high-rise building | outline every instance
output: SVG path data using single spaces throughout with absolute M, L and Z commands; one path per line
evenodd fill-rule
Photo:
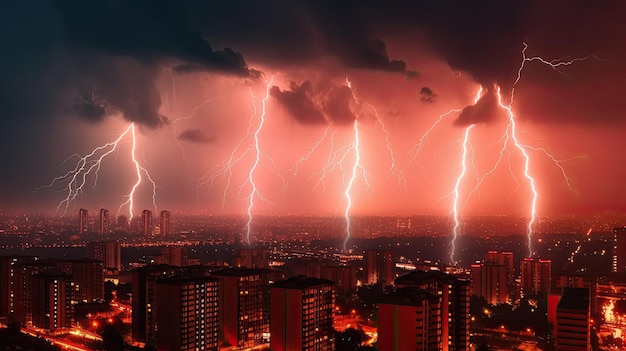
M 160 212 L 159 233 L 162 236 L 166 236 L 172 234 L 171 229 L 171 215 L 170 211 L 164 210 Z
M 186 265 L 187 257 L 186 258 L 185 248 L 181 246 L 169 246 L 161 248 L 161 253 L 157 260 L 157 264 L 165 264 L 178 267 L 182 267 Z
M 83 208 L 82 207 L 79 211 L 79 233 L 80 235 L 87 234 L 89 229 L 88 223 L 89 224 L 88 210 Z
M 551 286 L 551 260 L 547 260 L 528 258 L 524 258 L 521 263 L 521 287 L 524 295 L 529 295 L 546 294 L 550 292 Z
M 11 314 L 19 321 L 23 321 L 24 312 L 20 312 L 17 308 L 23 308 L 24 302 L 19 299 L 18 291 L 18 287 L 21 287 L 19 283 L 22 271 L 22 265 L 35 263 L 38 258 L 33 256 L 5 256 L 0 258 L 0 317 L 6 317 Z
M 36 257 L 21 257 L 13 262 L 12 271 L 13 274 L 10 281 L 10 290 L 9 313 L 12 314 L 15 320 L 21 323 L 27 323 L 32 321 L 32 277 L 41 273 L 57 272 L 56 263 L 49 260 L 40 260 Z
M 104 271 L 103 264 L 100 260 L 84 259 L 79 260 L 45 260 L 41 262 L 49 262 L 54 271 L 63 273 L 70 277 L 72 281 L 72 300 L 74 303 L 101 302 L 104 300 Z
M 117 217 L 116 226 L 118 230 L 124 231 L 128 230 L 129 222 L 128 217 L 124 215 L 121 215 Z
M 142 213 L 142 232 L 144 236 L 151 236 L 152 234 L 152 211 L 148 210 L 143 210 Z
M 49 330 L 53 330 L 70 327 L 73 321 L 73 305 L 71 302 L 71 278 L 63 274 L 41 273 L 32 277 L 32 322 L 35 327 Z
M 509 286 L 513 281 L 513 254 L 508 252 L 489 251 L 485 256 L 484 263 L 480 263 L 472 264 L 470 268 L 471 286 L 471 294 L 477 296 L 482 297 L 489 303 L 495 305 L 505 303 L 509 301 Z
M 155 335 L 157 328 L 157 305 L 156 301 L 157 297 L 156 285 L 158 280 L 173 277 L 179 277 L 183 274 L 180 268 L 164 265 L 159 265 L 155 266 L 148 266 L 136 269 L 131 272 L 132 300 L 132 337 L 133 341 L 145 343 L 151 345 L 155 345 Z
M 280 351 L 303 350 L 334 351 L 334 336 L 333 322 L 334 304 L 333 283 L 328 280 L 298 276 L 286 280 L 277 282 L 271 286 L 270 328 L 271 338 L 271 350 Z
M 624 227 L 613 228 L 614 237 L 613 241 L 612 260 L 612 272 L 622 274 L 626 273 L 626 226 Z
M 378 305 L 378 349 L 383 350 L 412 351 L 419 350 L 443 350 L 443 344 L 441 336 L 441 319 L 438 315 L 441 311 L 441 303 L 437 297 L 424 290 L 413 287 L 399 288 L 390 294 L 385 296 Z
M 556 331 L 555 335 L 557 351 L 587 351 L 591 350 L 590 341 L 590 322 L 591 316 L 589 296 L 589 289 L 585 288 L 564 288 L 562 296 L 558 304 L 556 315 Z
M 329 265 L 325 265 L 321 267 L 321 278 L 329 280 L 335 283 L 335 291 L 339 293 L 348 294 L 356 288 L 356 273 L 355 268 L 346 266 Z
M 248 348 L 269 343 L 269 271 L 258 269 L 228 268 L 220 271 L 213 272 L 212 275 L 220 280 L 219 285 L 219 333 L 220 341 L 241 348 Z
M 158 329 L 156 333 L 156 342 L 157 350 L 171 350 L 192 351 L 205 350 L 218 351 L 218 279 L 206 277 L 204 278 L 171 278 L 159 280 L 156 285 L 156 303 L 159 307 L 157 318 Z
M 270 251 L 268 249 L 261 247 L 257 247 L 253 248 L 244 248 L 238 249 L 235 257 L 234 258 L 234 267 L 255 268 L 269 268 L 269 262 L 270 260 L 269 255 Z
M 452 350 L 468 350 L 470 345 L 469 335 L 470 309 L 470 282 L 462 278 L 458 278 L 440 271 L 415 271 L 395 279 L 396 289 L 407 288 L 418 288 L 435 297 L 436 301 L 429 302 L 433 307 L 434 311 L 429 312 L 430 318 L 428 322 L 429 327 L 437 330 L 437 341 L 429 340 L 429 348 L 447 351 Z
M 98 231 L 100 236 L 111 233 L 110 232 L 109 210 L 102 208 L 100 209 L 99 218 L 99 229 Z
M 363 283 L 367 285 L 374 284 L 381 284 L 385 286 L 393 285 L 394 273 L 394 268 L 393 253 L 389 251 L 369 250 L 365 252 L 365 265 Z
M 113 241 L 106 241 L 102 242 L 91 242 L 86 245 L 87 251 L 87 257 L 91 259 L 101 261 L 105 269 L 113 269 L 117 270 L 121 269 L 121 247 L 120 243 Z
M 488 251 L 485 255 L 484 260 L 485 264 L 490 263 L 501 265 L 504 265 L 506 268 L 508 278 L 507 279 L 509 284 L 513 283 L 515 278 L 514 271 L 514 258 L 512 252 Z

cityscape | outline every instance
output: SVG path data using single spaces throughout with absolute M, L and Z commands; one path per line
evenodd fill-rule
M 0 4 L 0 33 L 5 49 L 0 57 L 0 102 L 2 118 L 0 189 L 0 350 L 219 351 L 254 350 L 283 351 L 535 350 L 556 351 L 626 350 L 626 153 L 621 153 L 626 123 L 621 87 L 625 81 L 626 3 L 616 1 L 402 1 L 158 1 L 37 1 Z

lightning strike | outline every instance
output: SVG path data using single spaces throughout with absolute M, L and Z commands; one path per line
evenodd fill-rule
M 354 162 L 352 168 L 352 174 L 346 188 L 344 193 L 346 200 L 346 205 L 344 214 L 345 216 L 346 228 L 345 226 L 346 235 L 345 239 L 343 243 L 343 250 L 345 253 L 347 243 L 351 236 L 351 227 L 350 212 L 352 205 L 351 190 L 353 186 L 354 182 L 356 178 L 357 170 L 362 167 L 360 161 L 359 139 L 358 120 L 355 120 L 354 125 L 354 140 L 351 149 L 354 150 Z
M 459 189 L 462 181 L 465 176 L 467 169 L 467 157 L 468 149 L 471 148 L 471 144 L 469 142 L 469 138 L 470 132 L 474 125 L 471 125 L 466 128 L 462 145 L 463 145 L 463 150 L 461 158 L 461 171 L 456 181 L 454 189 L 454 198 L 452 207 L 453 219 L 455 224 L 453 230 L 453 237 L 451 241 L 451 248 L 450 259 L 452 263 L 456 265 L 457 261 L 455 261 L 454 257 L 456 249 L 455 243 L 457 238 L 460 233 L 460 229 L 461 225 L 459 217 L 459 203 L 460 193 Z
M 254 173 L 260 161 L 261 153 L 259 143 L 259 135 L 263 128 L 265 122 L 266 112 L 266 105 L 269 98 L 269 93 L 272 82 L 272 78 L 266 82 L 266 92 L 264 97 L 262 100 L 262 108 L 260 116 L 260 121 L 258 127 L 254 133 L 254 140 L 255 160 L 250 170 L 248 179 L 251 189 L 248 198 L 248 204 L 247 211 L 248 220 L 246 224 L 246 242 L 249 247 L 250 244 L 251 225 L 253 218 L 252 212 L 254 204 L 254 199 L 255 195 L 259 195 L 254 179 Z
M 328 127 L 326 127 L 323 133 L 315 142 L 311 147 L 307 153 L 299 158 L 294 164 L 285 174 L 286 175 L 296 176 L 300 170 L 302 166 L 302 164 L 306 162 L 320 147 L 323 142 L 328 139 L 329 132 L 331 128 L 330 124 Z M 331 142 L 332 144 L 332 139 Z
M 389 155 L 390 159 L 390 168 L 389 170 L 391 175 L 396 177 L 400 183 L 406 186 L 406 178 L 402 170 L 399 169 L 397 165 L 396 156 L 391 144 L 391 135 L 384 122 L 380 116 L 375 106 L 369 103 L 360 101 L 355 93 L 350 80 L 346 77 L 346 85 L 350 88 L 352 93 L 352 97 L 354 101 L 359 108 L 357 116 L 360 116 L 363 112 L 364 108 L 369 108 L 372 112 L 376 120 L 376 125 L 380 126 L 381 129 L 385 136 L 385 146 Z
M 534 230 L 534 226 L 537 216 L 536 211 L 536 207 L 538 195 L 538 192 L 536 188 L 536 182 L 530 171 L 530 157 L 525 148 L 519 141 L 516 134 L 517 130 L 515 116 L 512 110 L 513 94 L 508 105 L 505 105 L 502 101 L 500 87 L 497 88 L 498 105 L 506 111 L 509 121 L 507 128 L 510 132 L 510 138 L 513 142 L 513 145 L 518 149 L 524 160 L 524 176 L 528 181 L 531 190 L 532 196 L 529 213 L 530 213 L 530 218 L 527 224 L 527 234 L 529 257 L 533 256 L 532 243 L 532 239 Z
M 156 200 L 156 184 L 146 169 L 140 165 L 136 157 L 136 149 L 137 147 L 134 122 L 132 123 L 113 141 L 94 148 L 91 152 L 82 157 L 76 154 L 65 159 L 61 164 L 68 162 L 70 158 L 78 157 L 78 161 L 73 169 L 62 175 L 55 178 L 48 184 L 34 189 L 37 191 L 47 188 L 52 188 L 55 184 L 66 182 L 65 188 L 66 194 L 65 198 L 58 203 L 55 214 L 57 214 L 63 207 L 63 216 L 65 216 L 70 205 L 83 191 L 91 176 L 91 186 L 94 190 L 98 184 L 99 172 L 105 158 L 119 149 L 119 145 L 129 133 L 132 137 L 132 142 L 131 159 L 135 167 L 137 173 L 138 179 L 132 188 L 125 202 L 120 207 L 120 211 L 125 204 L 130 204 L 130 218 L 133 218 L 132 208 L 134 201 L 135 190 L 141 183 L 142 179 L 141 174 L 145 173 L 146 177 L 153 187 L 152 200 L 155 210 L 157 209 Z
M 475 186 L 470 192 L 468 196 L 468 200 L 474 192 L 478 190 L 488 176 L 492 175 L 500 165 L 506 153 L 509 172 L 519 187 L 519 182 L 512 170 L 511 165 L 509 145 L 518 151 L 523 160 L 524 175 L 529 185 L 530 191 L 532 195 L 529 207 L 529 218 L 526 229 L 527 235 L 528 257 L 533 256 L 532 242 L 534 231 L 534 226 L 537 219 L 537 203 L 539 194 L 536 185 L 536 181 L 530 170 L 530 155 L 528 151 L 533 151 L 543 153 L 559 170 L 566 184 L 570 190 L 576 192 L 569 177 L 561 163 L 580 157 L 575 157 L 564 160 L 559 160 L 543 148 L 522 144 L 517 136 L 518 130 L 516 123 L 516 117 L 512 108 L 515 96 L 515 90 L 522 76 L 526 63 L 531 62 L 539 62 L 547 66 L 563 75 L 570 77 L 560 69 L 563 67 L 571 65 L 577 62 L 592 59 L 600 60 L 596 55 L 588 55 L 584 57 L 571 59 L 561 58 L 549 61 L 538 56 L 530 57 L 526 57 L 527 44 L 523 42 L 522 57 L 522 61 L 518 70 L 517 75 L 512 87 L 508 104 L 503 103 L 500 87 L 496 86 L 498 106 L 506 112 L 508 122 L 502 137 L 502 146 L 499 151 L 499 156 L 491 169 L 482 175 L 478 180 Z M 478 94 L 475 103 L 477 102 L 480 94 Z
M 127 196 L 127 200 L 121 204 L 118 210 L 118 216 L 124 206 L 128 205 L 129 215 L 129 219 L 132 220 L 134 216 L 134 203 L 135 193 L 137 189 L 141 184 L 143 179 L 142 177 L 142 173 L 145 173 L 147 179 L 151 182 L 153 191 L 152 198 L 153 206 L 156 212 L 158 212 L 156 201 L 156 184 L 153 180 L 149 173 L 145 168 L 140 165 L 136 157 L 136 151 L 137 147 L 135 129 L 134 122 L 130 127 L 132 137 L 132 141 L 131 158 L 136 170 L 137 179 L 135 183 Z

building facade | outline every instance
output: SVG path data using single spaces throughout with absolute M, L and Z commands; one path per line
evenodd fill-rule
M 547 260 L 528 258 L 524 258 L 521 263 L 521 283 L 522 293 L 525 295 L 531 295 L 546 294 L 550 292 L 551 288 L 551 260 Z
M 164 210 L 160 212 L 159 230 L 159 234 L 163 236 L 166 236 L 172 234 L 171 225 L 171 215 L 170 211 Z
M 101 208 L 99 213 L 98 230 L 98 234 L 102 236 L 110 233 L 110 223 L 109 210 L 105 209 L 106 208 Z
M 269 343 L 269 272 L 260 269 L 228 268 L 220 271 L 213 272 L 212 276 L 219 279 L 219 333 L 220 341 L 241 348 L 249 348 Z
M 158 281 L 156 285 L 156 303 L 159 307 L 157 318 L 158 329 L 156 333 L 156 344 L 157 350 L 203 351 L 207 350 L 218 351 L 218 279 L 204 277 L 206 278 L 171 278 Z
M 589 296 L 589 289 L 585 288 L 564 288 L 562 296 L 558 304 L 556 315 L 556 331 L 555 335 L 557 351 L 587 351 L 591 350 L 590 337 L 591 330 L 590 325 L 591 316 Z
M 470 345 L 469 334 L 470 318 L 470 281 L 463 278 L 458 278 L 440 271 L 415 271 L 395 279 L 395 285 L 397 289 L 406 288 L 417 288 L 435 297 L 435 300 L 429 302 L 429 316 L 428 324 L 430 328 L 437 331 L 436 349 L 445 351 L 452 350 L 467 350 Z M 429 341 L 429 348 L 432 349 L 434 341 Z
M 393 260 L 393 253 L 389 251 L 369 250 L 365 252 L 364 258 L 365 262 L 363 281 L 363 284 L 367 285 L 376 284 L 381 284 L 385 286 L 392 285 L 395 277 L 394 270 L 395 272 L 395 264 Z
M 81 208 L 78 215 L 79 219 L 79 235 L 83 235 L 88 233 L 89 229 L 89 219 L 88 210 L 83 208 Z
M 270 349 L 276 351 L 289 351 L 293 350 L 314 351 L 334 351 L 334 333 L 333 324 L 334 302 L 333 282 L 327 280 L 298 276 L 286 280 L 277 282 L 271 286 L 270 328 L 271 338 Z

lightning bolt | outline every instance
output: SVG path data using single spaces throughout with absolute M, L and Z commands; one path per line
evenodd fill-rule
M 358 117 L 362 114 L 365 107 L 369 108 L 372 112 L 376 120 L 376 124 L 380 127 L 383 132 L 385 136 L 385 146 L 389 155 L 390 159 L 390 174 L 396 177 L 400 183 L 406 186 L 406 178 L 402 170 L 398 169 L 395 153 L 391 145 L 391 135 L 384 122 L 380 116 L 375 106 L 371 104 L 365 102 L 361 102 L 358 98 L 355 92 L 351 82 L 347 77 L 346 80 L 346 85 L 350 88 L 352 93 L 352 97 L 356 104 L 360 109 L 357 114 Z
M 261 152 L 259 144 L 259 135 L 263 128 L 265 122 L 266 112 L 266 107 L 269 96 L 270 88 L 273 80 L 271 79 L 266 82 L 266 93 L 262 100 L 262 108 L 260 116 L 260 121 L 258 127 L 254 133 L 254 140 L 255 160 L 250 170 L 248 180 L 251 189 L 248 198 L 247 214 L 248 218 L 246 225 L 246 242 L 249 247 L 250 244 L 251 224 L 253 220 L 253 216 L 252 212 L 254 204 L 255 195 L 260 196 L 254 180 L 254 174 L 260 161 L 261 156 Z
M 144 173 L 149 182 L 152 184 L 152 201 L 155 212 L 158 212 L 156 201 L 156 184 L 150 175 L 146 168 L 142 167 L 138 161 L 136 157 L 137 142 L 136 141 L 135 127 L 133 122 L 130 127 L 132 139 L 131 159 L 135 167 L 137 179 L 135 183 L 127 196 L 127 200 L 121 204 L 118 210 L 118 216 L 124 206 L 128 205 L 129 215 L 129 219 L 132 220 L 134 216 L 134 203 L 135 193 L 137 189 L 141 184 L 143 179 L 141 174 Z
M 288 175 L 292 176 L 296 176 L 300 170 L 302 166 L 320 147 L 324 141 L 328 139 L 332 142 L 332 137 L 335 132 L 331 133 L 331 138 L 329 139 L 329 132 L 331 129 L 331 124 L 325 128 L 323 133 L 314 143 L 310 148 L 308 152 L 302 156 L 294 163 L 292 167 L 288 169 L 285 173 L 285 177 Z M 292 178 L 290 176 L 289 180 Z
M 360 169 L 364 170 L 360 162 L 359 137 L 358 120 L 355 120 L 354 125 L 354 140 L 352 144 L 351 148 L 354 152 L 354 162 L 352 168 L 352 173 L 344 193 L 346 200 L 346 205 L 344 214 L 345 218 L 346 228 L 345 226 L 346 235 L 345 239 L 343 243 L 343 250 L 345 253 L 347 243 L 351 236 L 351 227 L 350 212 L 352 205 L 351 190 L 353 186 L 354 182 L 356 178 L 357 170 Z
M 518 84 L 521 79 L 523 70 L 528 62 L 538 62 L 548 66 L 552 69 L 565 76 L 570 77 L 560 69 L 571 64 L 589 59 L 602 60 L 594 55 L 590 55 L 580 58 L 576 58 L 572 59 L 562 58 L 549 61 L 538 56 L 530 57 L 526 57 L 527 44 L 523 42 L 522 56 L 522 60 L 512 87 L 508 104 L 503 102 L 500 86 L 496 86 L 496 91 L 498 106 L 506 112 L 507 118 L 507 124 L 500 140 L 502 145 L 499 151 L 499 155 L 492 168 L 478 178 L 476 185 L 469 193 L 467 200 L 478 190 L 488 176 L 492 175 L 506 157 L 510 174 L 519 186 L 519 182 L 517 178 L 514 174 L 511 167 L 511 152 L 510 147 L 517 151 L 523 160 L 524 173 L 524 178 L 526 179 L 532 195 L 528 210 L 529 218 L 526 229 L 527 238 L 528 256 L 531 257 L 534 253 L 532 247 L 534 228 L 537 218 L 537 203 L 539 195 L 536 185 L 536 179 L 532 174 L 530 168 L 530 155 L 529 151 L 540 152 L 550 160 L 559 170 L 563 178 L 565 183 L 571 191 L 577 192 L 573 187 L 570 177 L 568 176 L 562 163 L 579 157 L 574 157 L 564 160 L 559 160 L 549 153 L 545 148 L 522 144 L 517 136 L 518 132 L 518 128 L 516 124 L 516 117 L 512 108 L 515 98 L 515 90 Z M 478 94 L 475 103 L 477 102 L 480 94 Z
M 469 125 L 465 131 L 462 146 L 463 144 L 463 150 L 461 160 L 461 171 L 456 181 L 454 189 L 454 198 L 452 208 L 453 218 L 455 224 L 453 230 L 453 237 L 451 241 L 451 248 L 450 259 L 452 263 L 456 264 L 454 257 L 456 249 L 455 243 L 457 238 L 460 233 L 460 229 L 461 225 L 459 217 L 459 208 L 458 210 L 459 203 L 460 193 L 459 189 L 462 181 L 466 173 L 467 169 L 467 157 L 468 149 L 471 148 L 471 144 L 469 142 L 469 138 L 470 132 L 474 125 Z
M 105 158 L 117 150 L 121 142 L 128 134 L 132 134 L 132 143 L 131 158 L 137 171 L 138 179 L 131 191 L 126 202 L 122 205 L 131 203 L 130 217 L 132 218 L 132 205 L 134 202 L 134 192 L 141 183 L 141 172 L 145 173 L 147 178 L 151 182 L 153 187 L 152 201 L 156 211 L 156 184 L 146 169 L 140 165 L 136 158 L 136 143 L 135 126 L 132 122 L 115 140 L 97 147 L 83 157 L 75 154 L 65 159 L 61 164 L 65 163 L 75 156 L 79 158 L 74 168 L 63 175 L 56 177 L 48 184 L 34 189 L 37 191 L 47 188 L 51 188 L 56 184 L 61 183 L 65 183 L 64 187 L 66 192 L 65 198 L 58 203 L 55 214 L 57 214 L 63 207 L 63 215 L 65 216 L 70 205 L 83 191 L 91 176 L 92 182 L 91 187 L 95 189 L 97 185 L 100 169 Z

